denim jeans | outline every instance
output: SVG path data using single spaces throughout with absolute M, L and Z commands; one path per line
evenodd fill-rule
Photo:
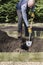
M 18 20 L 18 32 L 21 33 L 22 33 L 22 24 L 23 22 L 22 21 L 23 19 L 21 10 L 17 10 Z M 29 35 L 27 26 L 26 25 L 24 21 L 24 24 L 25 36 L 28 36 Z

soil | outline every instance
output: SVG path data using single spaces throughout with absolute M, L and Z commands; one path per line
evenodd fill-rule
M 9 36 L 7 33 L 6 31 L 5 33 L 5 30 L 8 31 L 12 32 L 10 31 L 16 31 L 17 33 L 17 27 L 15 26 L 4 26 L 6 27 L 0 26 L 0 52 L 43 52 L 43 39 L 37 38 L 33 38 L 32 40 L 33 42 L 31 47 L 27 47 L 25 43 L 26 39 L 25 38 L 19 39 L 18 39 L 14 37 Z M 14 34 L 13 33 L 13 35 L 14 35 Z
M 25 44 L 25 40 L 27 39 L 22 38 L 22 40 L 20 39 L 18 39 L 8 36 L 6 32 L 0 30 L 0 52 L 15 52 L 13 51 L 18 52 L 43 52 L 43 39 L 35 38 L 33 39 L 33 43 L 31 47 L 29 49 Z

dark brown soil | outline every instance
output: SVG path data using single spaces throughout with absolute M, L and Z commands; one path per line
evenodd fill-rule
M 7 35 L 8 34 L 0 30 L 0 52 L 15 52 L 13 51 L 20 52 L 18 51 L 27 52 L 25 51 L 30 52 L 43 52 L 43 39 L 35 38 L 33 39 L 33 43 L 31 47 L 30 48 L 26 47 L 25 42 L 24 43 L 25 39 L 22 39 L 22 42 L 21 39 L 16 39 L 12 37 L 10 37 Z

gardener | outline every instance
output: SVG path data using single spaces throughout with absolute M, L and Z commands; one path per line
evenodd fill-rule
M 24 21 L 25 31 L 25 36 L 28 36 L 28 29 L 29 25 L 27 17 L 27 12 L 26 14 L 27 8 L 28 5 L 29 9 L 30 7 L 33 12 L 34 10 L 34 6 L 35 0 L 21 0 L 17 3 L 16 7 L 17 9 L 18 21 L 18 38 L 21 38 L 22 36 L 22 17 Z M 34 16 L 33 13 L 32 16 Z

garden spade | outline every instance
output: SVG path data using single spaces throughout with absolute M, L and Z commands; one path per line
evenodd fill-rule
M 26 39 L 26 46 L 29 47 L 32 45 L 32 39 L 31 41 L 32 31 L 32 25 L 33 19 L 31 17 L 31 23 L 29 28 L 28 29 L 29 36 L 27 41 Z

